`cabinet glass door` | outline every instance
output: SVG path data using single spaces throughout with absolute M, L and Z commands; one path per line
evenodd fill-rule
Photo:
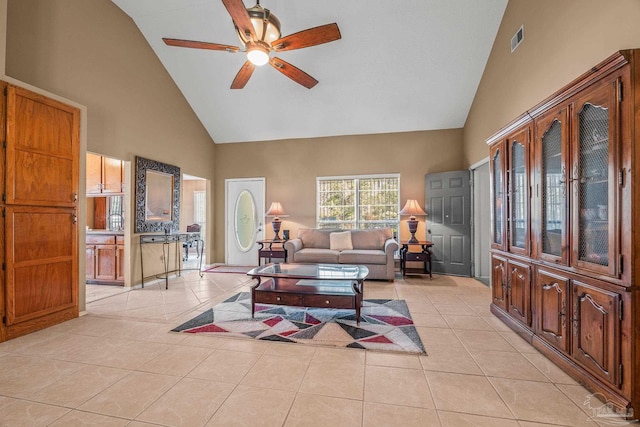
M 539 159 L 540 171 L 539 192 L 540 202 L 540 233 L 539 258 L 566 265 L 568 261 L 567 242 L 567 213 L 568 207 L 567 162 L 566 155 L 568 140 L 568 108 L 563 109 L 539 120 L 537 129 L 539 137 L 537 155 Z
M 615 214 L 616 206 L 615 175 L 612 175 L 616 169 L 615 144 L 615 126 L 610 125 L 615 122 L 615 93 L 614 86 L 605 86 L 582 98 L 576 105 L 577 119 L 577 152 L 574 158 L 574 206 L 578 209 L 574 213 L 574 219 L 577 215 L 577 224 L 574 224 L 574 233 L 573 264 L 604 273 L 614 274 L 616 270 L 615 265 Z
M 493 215 L 492 232 L 492 247 L 498 249 L 504 249 L 505 212 L 504 197 L 504 173 L 503 142 L 491 148 L 491 167 L 492 191 L 493 195 L 492 200 L 492 211 Z
M 511 252 L 517 253 L 529 256 L 529 169 L 528 164 L 529 152 L 529 127 L 518 132 L 508 139 L 509 143 L 509 218 L 508 222 L 509 232 L 509 247 Z

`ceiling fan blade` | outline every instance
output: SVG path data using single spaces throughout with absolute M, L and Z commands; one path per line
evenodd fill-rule
M 254 71 L 255 67 L 250 61 L 246 61 L 241 68 L 232 82 L 231 89 L 243 89 Z
M 308 29 L 283 37 L 270 43 L 277 52 L 284 51 L 309 47 L 337 40 L 341 38 L 341 35 L 337 23 L 333 23 Z
M 270 65 L 277 70 L 294 81 L 305 87 L 309 89 L 313 88 L 318 82 L 317 80 L 308 74 L 296 67 L 276 57 L 275 57 L 270 60 Z
M 251 40 L 256 40 L 256 35 L 248 13 L 246 9 L 242 0 L 222 0 L 222 2 L 226 8 L 236 26 L 245 34 L 249 33 Z
M 213 50 L 228 51 L 234 53 L 239 51 L 239 47 L 235 46 L 212 43 L 207 42 L 186 40 L 178 39 L 167 38 L 163 38 L 163 40 L 167 45 L 171 46 Z

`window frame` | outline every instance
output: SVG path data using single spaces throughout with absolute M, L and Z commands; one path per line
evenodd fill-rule
M 322 228 L 320 218 L 320 185 L 321 181 L 343 180 L 354 180 L 355 199 L 354 204 L 355 213 L 353 222 L 336 221 L 336 225 L 345 224 L 354 224 L 354 229 L 362 229 L 361 226 L 364 223 L 370 223 L 369 221 L 365 222 L 360 219 L 360 193 L 359 186 L 361 180 L 392 178 L 397 179 L 397 201 L 396 212 L 400 212 L 401 196 L 401 175 L 398 173 L 390 174 L 371 174 L 355 175 L 333 176 L 324 176 L 316 177 L 316 228 Z M 394 226 L 390 227 L 398 232 L 400 225 L 400 216 L 398 215 Z M 381 220 L 386 224 L 394 221 L 391 220 Z

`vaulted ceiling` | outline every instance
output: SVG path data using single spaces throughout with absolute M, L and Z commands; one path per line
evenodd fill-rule
M 163 44 L 162 37 L 214 42 L 242 47 L 229 14 L 220 0 L 111 0 L 133 19 L 215 142 L 224 143 L 457 128 L 463 127 L 489 55 L 508 0 L 262 0 L 260 4 L 280 18 L 283 36 L 316 26 L 337 22 L 342 36 L 340 40 L 303 49 L 276 53 L 278 57 L 305 71 L 320 82 L 310 90 L 292 81 L 268 65 L 256 68 L 245 89 L 231 90 L 230 85 L 246 58 L 246 54 L 173 47 Z M 254 6 L 253 0 L 245 0 L 245 7 Z

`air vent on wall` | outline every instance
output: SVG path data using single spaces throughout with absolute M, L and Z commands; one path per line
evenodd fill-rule
M 511 52 L 513 53 L 518 46 L 520 45 L 524 38 L 524 25 L 522 25 L 514 35 L 511 39 Z

